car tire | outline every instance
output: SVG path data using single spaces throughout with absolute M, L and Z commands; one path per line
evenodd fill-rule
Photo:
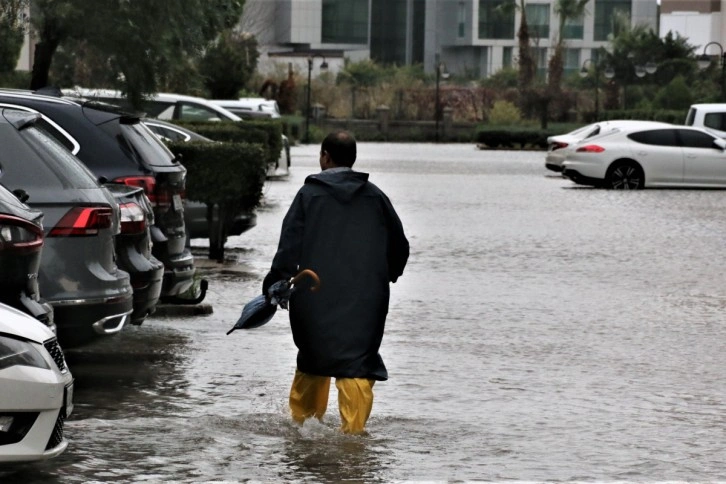
M 644 186 L 644 173 L 641 167 L 633 161 L 620 161 L 614 163 L 608 170 L 604 186 L 609 189 L 642 189 Z

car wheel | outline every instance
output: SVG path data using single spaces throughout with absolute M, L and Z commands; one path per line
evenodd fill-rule
M 609 170 L 606 178 L 605 187 L 611 189 L 642 189 L 644 186 L 644 174 L 642 169 L 637 163 L 630 161 L 622 161 L 614 163 Z

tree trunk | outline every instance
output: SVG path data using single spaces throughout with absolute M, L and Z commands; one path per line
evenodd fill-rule
M 54 53 L 57 49 L 60 43 L 60 37 L 53 35 L 47 35 L 49 29 L 45 29 L 40 42 L 36 44 L 30 89 L 36 90 L 47 86 L 49 81 L 49 73 Z

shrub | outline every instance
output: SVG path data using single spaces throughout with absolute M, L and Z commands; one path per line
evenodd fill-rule
M 210 220 L 210 244 L 209 259 L 223 260 L 224 245 L 235 214 L 254 209 L 261 201 L 266 172 L 265 149 L 262 144 L 229 142 L 219 143 L 197 142 L 177 142 L 168 144 L 172 152 L 181 156 L 183 165 L 187 168 L 186 192 L 188 199 L 204 202 L 211 207 L 217 205 L 219 209 L 219 222 Z
M 268 165 L 273 166 L 278 162 L 282 148 L 282 123 L 278 120 L 246 120 L 238 122 L 218 122 L 214 121 L 200 122 L 176 122 L 176 123 L 215 141 L 242 143 L 259 143 L 265 147 L 263 157 Z
M 521 121 L 521 112 L 514 104 L 508 101 L 499 100 L 501 101 L 495 101 L 489 113 L 489 123 L 493 125 L 518 125 Z

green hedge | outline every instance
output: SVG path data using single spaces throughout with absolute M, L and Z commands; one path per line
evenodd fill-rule
M 182 164 L 187 168 L 186 191 L 187 199 L 203 202 L 208 205 L 209 239 L 209 259 L 224 260 L 224 245 L 236 214 L 256 208 L 262 199 L 267 167 L 265 159 L 265 147 L 258 143 L 222 142 L 218 143 L 200 142 L 172 142 L 167 144 L 172 152 L 181 156 Z M 216 206 L 216 210 L 211 209 Z
M 275 165 L 279 160 L 282 148 L 282 122 L 271 120 L 260 121 L 256 120 L 246 120 L 237 122 L 232 121 L 216 122 L 199 122 L 177 121 L 174 122 L 213 140 L 226 142 L 245 143 L 257 143 L 265 146 L 264 157 L 268 165 Z
M 489 148 L 518 149 L 547 149 L 547 137 L 554 134 L 561 134 L 561 131 L 553 132 L 548 130 L 544 130 L 529 128 L 505 128 L 498 127 L 494 128 L 480 128 L 476 134 L 476 142 Z
M 186 193 L 188 199 L 204 202 L 210 205 L 215 204 L 234 205 L 237 210 L 250 210 L 258 206 L 262 197 L 266 168 L 263 162 L 264 148 L 261 144 L 228 142 L 220 143 L 194 142 L 175 142 L 167 144 L 172 152 L 182 157 L 182 164 L 187 168 Z

